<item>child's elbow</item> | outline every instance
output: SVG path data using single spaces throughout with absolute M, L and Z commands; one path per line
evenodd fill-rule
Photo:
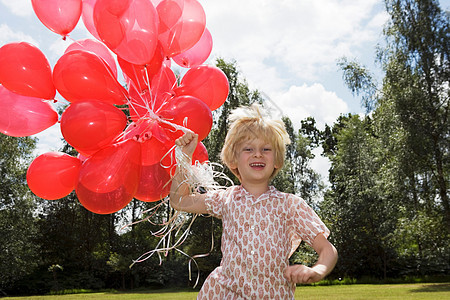
M 181 209 L 181 205 L 180 205 L 182 198 L 183 197 L 170 196 L 169 199 L 169 203 L 170 207 L 176 210 L 180 210 Z
M 329 258 L 330 264 L 332 270 L 334 268 L 338 260 L 338 252 L 334 245 L 330 243 L 329 246 L 328 251 L 326 251 L 326 254 Z
M 332 248 L 332 252 L 336 262 L 337 262 L 337 261 L 339 257 L 338 251 L 337 250 L 333 244 L 331 244 Z

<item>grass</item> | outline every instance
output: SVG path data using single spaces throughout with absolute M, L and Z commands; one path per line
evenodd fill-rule
M 394 284 L 388 285 L 384 284 L 380 285 L 366 284 L 344 285 L 324 286 L 312 286 L 298 287 L 295 295 L 297 299 L 313 299 L 322 300 L 320 299 L 345 300 L 350 299 L 355 300 L 359 299 L 363 300 L 370 299 L 414 299 L 427 300 L 450 299 L 450 283 L 440 283 L 438 284 Z
M 443 299 L 450 299 L 450 283 L 422 283 L 418 284 L 382 284 L 378 285 L 370 284 L 341 285 L 325 286 L 301 286 L 297 288 L 295 295 L 295 299 L 316 300 L 325 300 L 330 299 L 334 300 L 379 299 L 396 299 L 400 300 L 407 299 L 432 300 Z M 64 300 L 97 299 L 124 299 L 128 300 L 141 299 L 176 300 L 185 300 L 196 299 L 197 292 L 192 290 L 172 290 L 154 290 L 123 292 L 112 292 L 90 293 L 47 296 L 13 297 L 14 300 L 24 299 L 33 300 L 55 300 L 59 299 Z

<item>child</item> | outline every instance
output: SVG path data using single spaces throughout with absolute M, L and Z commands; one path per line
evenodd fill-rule
M 300 198 L 294 195 L 280 192 L 268 184 L 284 165 L 285 147 L 290 141 L 282 121 L 274 120 L 262 115 L 259 105 L 254 104 L 250 107 L 236 109 L 230 116 L 231 124 L 221 154 L 222 160 L 238 178 L 242 185 L 209 192 L 205 194 L 193 193 L 179 171 L 174 177 L 170 194 L 170 204 L 174 209 L 192 213 L 209 214 L 222 219 L 223 224 L 221 265 L 209 275 L 198 295 L 198 299 L 294 299 L 295 284 L 316 282 L 324 278 L 335 266 L 337 259 L 337 251 L 327 239 L 329 231 L 312 209 Z M 317 262 L 312 268 L 302 265 L 289 265 L 288 260 L 303 239 L 320 255 Z M 191 158 L 198 141 L 198 135 L 188 132 L 175 142 Z

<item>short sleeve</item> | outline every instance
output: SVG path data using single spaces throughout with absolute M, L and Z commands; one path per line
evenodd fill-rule
M 297 243 L 297 247 L 299 243 L 295 241 L 295 237 L 299 238 L 307 243 L 312 246 L 313 243 L 318 234 L 324 234 L 325 238 L 329 237 L 330 232 L 329 230 L 316 213 L 304 200 L 299 197 L 293 195 L 289 195 L 289 201 L 290 211 L 289 218 L 291 226 L 291 233 L 294 237 L 292 241 L 293 245 Z
M 222 218 L 223 213 L 222 213 L 224 202 L 224 195 L 225 190 L 213 190 L 215 191 L 211 191 L 207 192 L 206 196 L 205 201 L 206 208 L 208 213 L 215 217 L 220 218 Z

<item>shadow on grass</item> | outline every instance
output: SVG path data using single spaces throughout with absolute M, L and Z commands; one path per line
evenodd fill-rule
M 411 290 L 412 293 L 419 293 L 438 292 L 449 292 L 450 290 L 450 283 L 443 283 L 441 284 L 437 284 L 425 285 L 415 289 Z

